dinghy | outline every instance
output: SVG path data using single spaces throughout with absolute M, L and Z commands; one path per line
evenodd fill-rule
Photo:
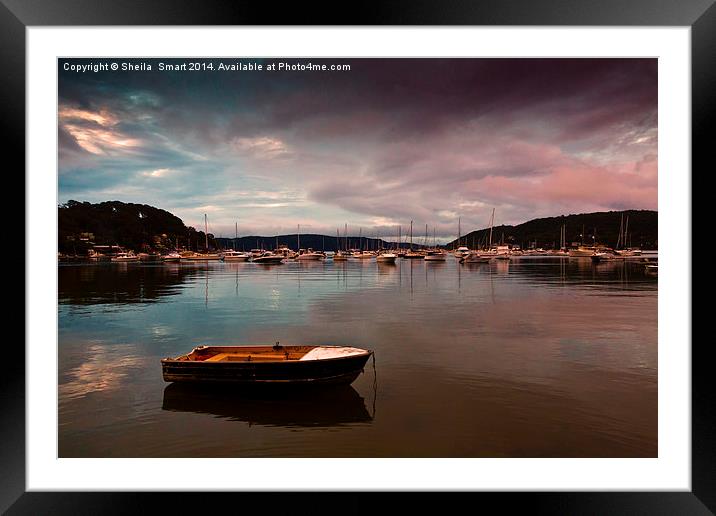
M 163 377 L 166 382 L 221 382 L 251 385 L 280 384 L 322 384 L 351 383 L 358 377 L 369 358 L 373 355 L 373 351 L 345 346 L 283 346 L 278 343 L 273 346 L 198 346 L 189 353 L 173 358 L 161 359 Z

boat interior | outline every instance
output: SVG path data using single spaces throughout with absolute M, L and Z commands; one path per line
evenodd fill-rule
M 183 361 L 222 362 L 245 361 L 255 361 L 270 362 L 292 360 L 299 360 L 315 347 L 311 346 L 199 346 L 187 354 L 175 358 L 174 360 Z
M 265 362 L 277 362 L 335 358 L 367 353 L 366 350 L 355 348 L 336 346 L 289 346 L 275 345 L 273 346 L 200 346 L 195 348 L 189 353 L 169 360 L 180 361 L 223 362 L 244 362 L 248 361 Z

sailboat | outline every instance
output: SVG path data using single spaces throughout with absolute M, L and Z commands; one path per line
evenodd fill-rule
M 409 259 L 422 259 L 423 255 L 420 253 L 413 251 L 413 222 L 411 219 L 410 232 L 410 250 L 405 254 L 404 258 Z
M 340 236 L 339 229 L 337 229 L 336 234 L 336 251 L 333 256 L 333 261 L 347 261 L 348 257 L 346 253 L 345 254 L 341 248 L 340 241 Z M 345 234 L 344 232 L 344 242 L 345 240 Z M 346 232 L 347 230 L 347 224 L 346 226 Z
M 626 220 L 626 224 L 622 229 L 623 223 L 624 215 L 622 212 L 622 223 L 620 226 L 620 233 L 615 252 L 618 255 L 625 258 L 637 256 L 641 256 L 641 249 L 634 249 L 630 247 L 627 247 L 629 217 L 627 214 Z M 621 243 L 624 249 L 619 249 Z
M 494 221 L 494 208 L 493 208 L 490 220 L 490 226 L 489 239 L 486 252 L 480 252 L 476 250 L 465 253 L 460 260 L 460 263 L 470 264 L 479 263 L 486 263 L 490 261 L 492 257 L 496 256 L 496 252 L 492 250 L 492 236 Z
M 436 262 L 442 262 L 446 261 L 446 254 L 443 250 L 438 248 L 436 243 L 435 228 L 433 230 L 433 245 L 431 249 L 427 250 L 424 259 L 425 261 Z
M 235 249 L 236 243 L 237 238 L 238 240 L 238 225 L 239 224 L 235 223 L 235 230 L 234 249 L 226 251 L 221 254 L 221 259 L 225 262 L 245 262 L 249 260 L 251 256 L 250 253 L 240 252 Z
M 190 255 L 182 257 L 185 260 L 197 261 L 220 260 L 221 256 L 217 253 L 209 253 L 208 238 L 208 221 L 207 216 L 208 215 L 204 214 L 205 220 L 205 253 L 194 253 Z
M 458 221 L 458 237 L 457 242 L 458 248 L 453 252 L 454 256 L 459 259 L 467 255 L 470 251 L 468 247 L 461 245 L 461 219 L 459 216 Z

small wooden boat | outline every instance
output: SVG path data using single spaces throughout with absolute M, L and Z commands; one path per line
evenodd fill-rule
M 283 346 L 278 344 L 271 346 L 200 346 L 193 349 L 190 353 L 173 358 L 161 359 L 163 377 L 166 382 L 203 382 L 214 383 L 219 382 L 249 385 L 287 384 L 296 385 L 335 384 L 349 384 L 358 377 L 373 351 L 343 346 Z

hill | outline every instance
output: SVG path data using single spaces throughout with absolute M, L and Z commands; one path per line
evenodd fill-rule
M 174 249 L 177 245 L 181 248 L 204 251 L 206 239 L 210 250 L 234 248 L 238 250 L 273 249 L 280 245 L 286 245 L 292 249 L 298 249 L 298 236 L 294 234 L 274 236 L 249 236 L 238 238 L 218 238 L 184 225 L 180 218 L 167 211 L 148 205 L 109 201 L 95 204 L 71 200 L 58 207 L 58 251 L 68 254 L 85 254 L 92 245 L 117 245 L 136 251 Z M 524 248 L 533 247 L 551 248 L 559 245 L 562 224 L 566 226 L 567 242 L 603 243 L 612 246 L 616 246 L 622 214 L 629 217 L 629 244 L 644 249 L 656 249 L 658 234 L 658 212 L 646 210 L 629 210 L 622 212 L 599 212 L 534 219 L 518 225 L 501 225 L 493 228 L 492 242 L 517 244 Z M 301 234 L 300 240 L 301 247 L 329 251 L 348 248 L 376 249 L 395 245 L 378 239 L 351 236 L 347 238 L 315 234 Z M 460 239 L 448 243 L 445 247 L 452 248 L 460 245 L 481 246 L 488 241 L 489 227 L 467 233 Z M 581 236 L 583 226 L 585 237 Z M 422 247 L 416 243 L 413 247 Z
M 110 201 L 95 204 L 71 200 L 58 207 L 58 251 L 65 253 L 84 254 L 91 245 L 118 245 L 128 249 L 138 251 L 151 248 L 160 250 L 174 248 L 178 242 L 180 246 L 195 249 L 203 249 L 205 245 L 205 233 L 186 226 L 181 219 L 167 211 L 147 205 Z M 212 235 L 208 235 L 210 248 L 217 246 Z
M 533 247 L 553 248 L 559 247 L 561 227 L 566 226 L 567 245 L 584 242 L 585 244 L 600 243 L 614 247 L 618 239 L 623 213 L 625 223 L 628 215 L 629 220 L 627 244 L 644 249 L 656 249 L 658 242 L 658 212 L 649 210 L 628 210 L 577 214 L 534 219 L 518 225 L 504 225 L 492 227 L 492 243 L 506 243 L 519 245 L 524 248 Z M 455 240 L 445 246 L 451 248 L 461 245 L 466 245 L 472 248 L 476 246 L 481 247 L 489 238 L 489 227 L 470 232 L 462 237 L 459 242 Z M 584 228 L 584 237 L 581 236 Z

